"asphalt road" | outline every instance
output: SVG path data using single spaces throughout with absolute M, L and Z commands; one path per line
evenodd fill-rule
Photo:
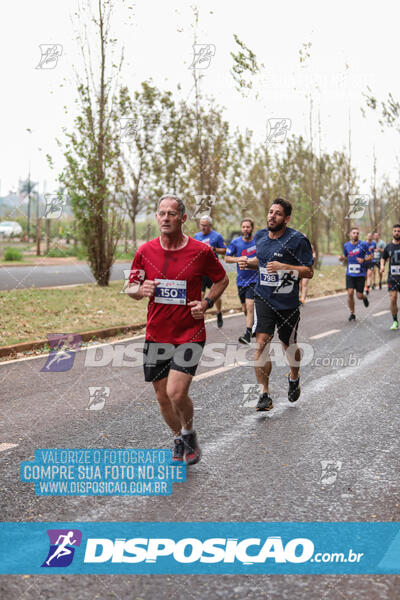
M 4 267 L 0 267 L 0 290 L 21 289 L 35 287 L 47 287 L 88 283 L 94 283 L 95 281 L 88 265 L 83 263 L 76 265 L 50 266 L 29 266 L 25 267 L 21 266 L 16 267 L 10 266 Z M 111 280 L 124 280 L 123 269 L 130 269 L 131 262 L 113 264 Z M 336 256 L 322 256 L 322 265 L 339 264 Z M 230 272 L 236 270 L 236 265 L 223 262 L 223 265 L 226 271 Z
M 171 437 L 159 414 L 151 384 L 143 384 L 141 367 L 121 366 L 123 348 L 140 338 L 113 345 L 102 345 L 110 360 L 115 357 L 114 365 L 84 367 L 87 350 L 77 353 L 73 369 L 64 373 L 43 373 L 44 357 L 0 365 L 1 423 L 0 444 L 15 444 L 13 448 L 0 445 L 0 499 L 2 521 L 396 521 L 400 519 L 398 436 L 400 424 L 398 381 L 400 332 L 389 331 L 388 292 L 373 291 L 369 310 L 357 303 L 357 322 L 348 324 L 344 295 L 311 301 L 302 308 L 300 339 L 313 357 L 302 370 L 302 396 L 294 406 L 287 401 L 286 366 L 273 366 L 271 394 L 276 408 L 269 413 L 258 413 L 244 397 L 242 386 L 256 382 L 252 366 L 232 366 L 232 351 L 243 328 L 243 316 L 225 317 L 223 330 L 217 330 L 215 321 L 208 323 L 208 343 L 225 343 L 221 366 L 201 367 L 190 391 L 195 404 L 195 423 L 204 454 L 199 464 L 191 468 L 186 483 L 175 485 L 170 497 L 37 497 L 31 484 L 19 482 L 19 462 L 32 459 L 36 448 L 171 448 Z M 101 599 L 227 598 L 319 600 L 397 599 L 400 577 L 379 575 L 337 576 L 261 575 L 153 576 L 1 576 L 0 596 L 12 600 L 22 598 Z M 88 410 L 89 386 L 109 386 L 110 395 L 102 411 Z M 337 479 L 330 483 L 323 479 L 321 460 L 336 463 Z

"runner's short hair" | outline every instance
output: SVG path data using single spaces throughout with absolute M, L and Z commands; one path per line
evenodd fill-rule
M 163 200 L 167 199 L 171 199 L 176 201 L 178 205 L 178 210 L 181 217 L 186 213 L 185 205 L 182 200 L 177 197 L 176 195 L 172 194 L 166 194 L 162 196 L 161 196 L 159 200 L 158 199 L 157 210 L 158 211 L 160 205 Z
M 394 226 L 393 224 L 393 229 L 396 228 L 400 228 L 400 224 L 395 224 Z
M 212 224 L 212 220 L 210 216 L 208 215 L 204 215 L 200 217 L 199 221 L 201 222 L 201 220 L 206 220 L 210 223 L 208 224 Z
M 252 219 L 250 218 L 243 218 L 241 221 L 241 225 L 245 222 L 249 222 L 251 225 L 253 229 L 254 227 L 254 223 Z
M 360 231 L 358 226 L 353 226 L 352 228 L 351 226 L 350 232 L 354 230 Z
M 284 210 L 285 216 L 286 217 L 291 215 L 292 211 L 292 205 L 288 200 L 281 198 L 277 198 L 272 201 L 271 205 L 276 204 L 278 204 L 282 206 Z

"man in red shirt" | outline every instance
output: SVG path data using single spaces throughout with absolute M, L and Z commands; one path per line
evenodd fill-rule
M 129 283 L 133 290 L 128 294 L 135 299 L 149 298 L 144 356 L 144 367 L 145 381 L 152 381 L 163 418 L 174 434 L 173 460 L 184 461 L 188 464 L 195 464 L 200 458 L 200 451 L 193 425 L 193 404 L 188 394 L 189 388 L 202 353 L 206 338 L 204 314 L 222 294 L 229 282 L 228 276 L 210 247 L 184 234 L 181 228 L 187 217 L 183 202 L 175 196 L 167 194 L 160 198 L 156 215 L 161 235 L 139 247 L 132 264 Z M 207 298 L 201 299 L 202 276 L 208 276 L 213 282 Z

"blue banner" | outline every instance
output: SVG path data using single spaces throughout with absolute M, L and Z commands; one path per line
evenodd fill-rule
M 216 574 L 400 574 L 400 523 L 315 523 L 311 522 L 297 523 L 218 523 L 201 522 L 195 523 L 122 523 L 55 522 L 51 523 L 0 523 L 0 574 L 7 574 Z

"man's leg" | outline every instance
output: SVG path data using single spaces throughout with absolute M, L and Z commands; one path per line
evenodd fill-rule
M 167 394 L 176 413 L 179 419 L 181 427 L 181 435 L 184 447 L 184 459 L 187 464 L 195 464 L 200 460 L 201 454 L 200 448 L 198 444 L 196 433 L 193 428 L 193 404 L 188 394 L 189 389 L 192 379 L 192 375 L 184 372 L 175 370 L 171 368 L 168 378 L 167 385 Z
M 297 346 L 297 344 L 293 344 L 289 346 L 282 342 L 282 345 L 285 351 L 288 363 L 290 367 L 290 378 L 293 382 L 299 378 L 300 370 L 301 350 Z
M 252 299 L 246 298 L 245 304 L 246 310 L 245 314 L 246 316 L 246 328 L 248 328 L 252 329 L 254 322 L 254 299 Z
M 258 384 L 263 386 L 263 393 L 268 394 L 269 377 L 271 372 L 272 366 L 269 353 L 269 349 L 268 347 L 274 335 L 256 332 L 256 339 L 257 347 L 254 358 L 255 362 L 255 373 Z M 263 358 L 265 360 L 264 364 L 258 364 L 263 362 Z
M 181 421 L 167 393 L 167 384 L 169 376 L 162 379 L 153 382 L 157 400 L 159 404 L 161 414 L 164 420 L 170 428 L 175 436 L 180 436 L 181 432 Z
M 193 422 L 193 405 L 192 401 L 188 395 L 188 392 L 193 376 L 184 372 L 171 369 L 168 376 L 166 386 L 166 392 L 172 407 L 179 421 L 181 431 L 182 426 L 185 430 L 191 430 Z
M 398 294 L 397 290 L 391 290 L 389 291 L 390 299 L 390 308 L 393 320 L 392 330 L 393 329 L 397 329 L 396 324 L 398 324 L 398 315 L 397 294 Z
M 349 288 L 347 289 L 348 297 L 348 306 L 351 314 L 354 314 L 354 306 L 355 308 L 354 301 L 354 290 L 353 288 Z

